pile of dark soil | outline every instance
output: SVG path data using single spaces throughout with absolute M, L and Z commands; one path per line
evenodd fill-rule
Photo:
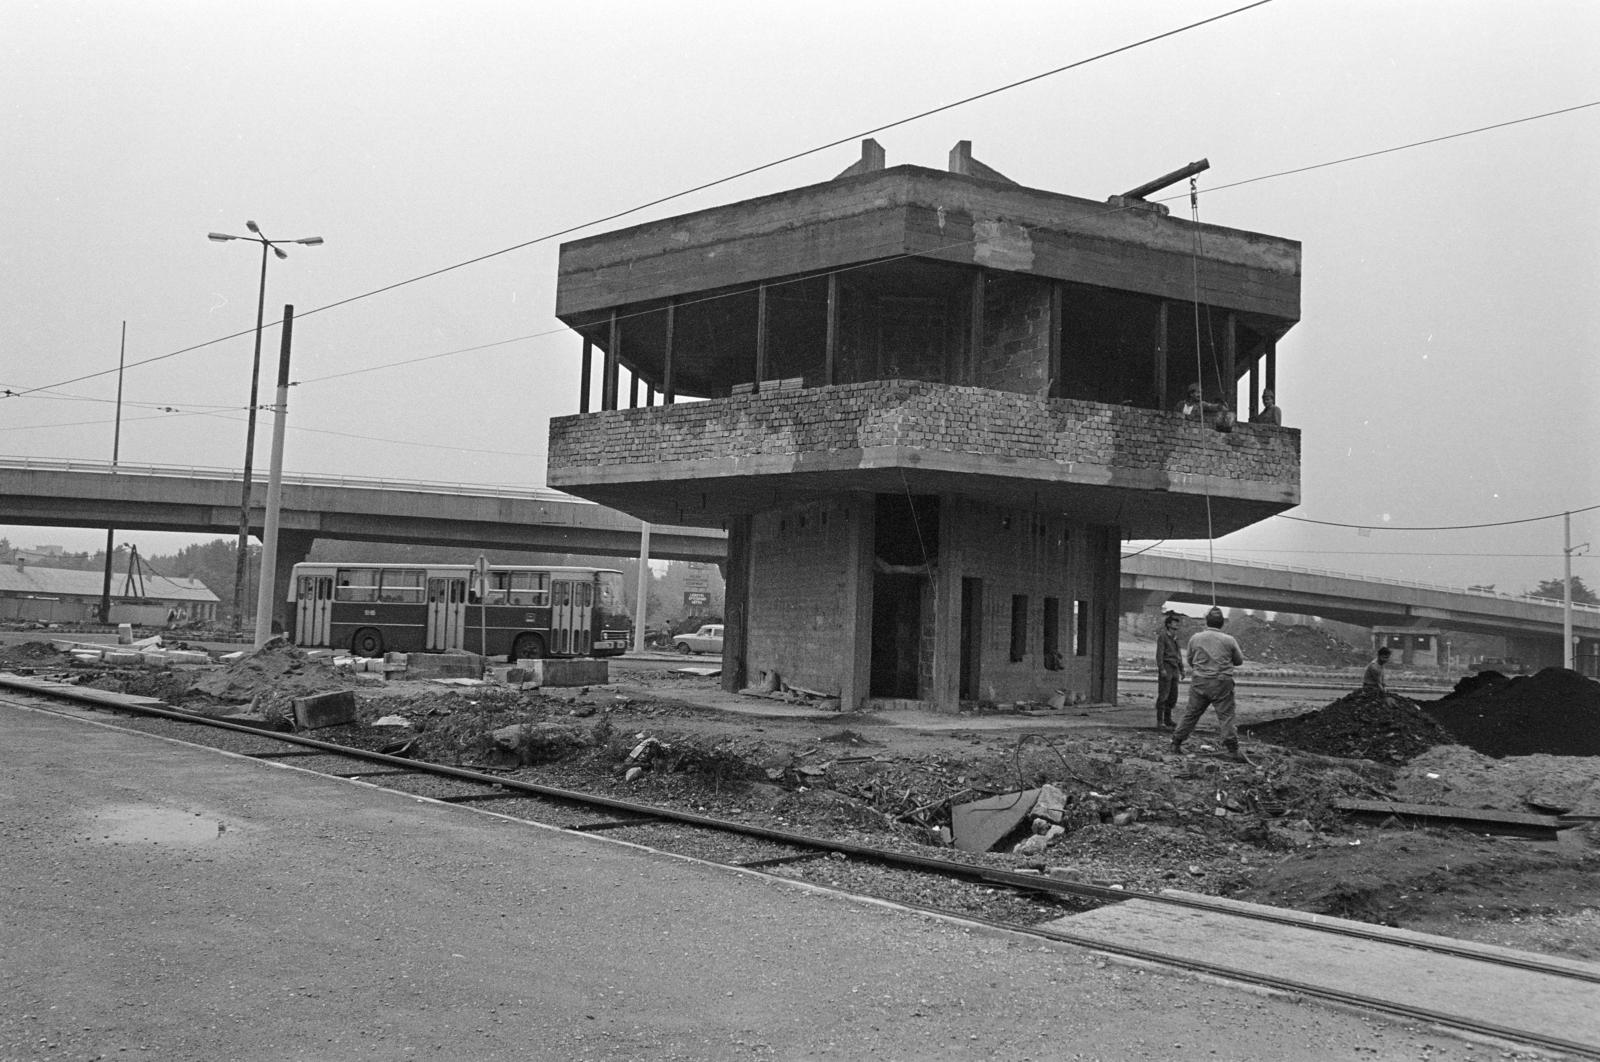
M 1258 739 L 1331 757 L 1354 758 L 1402 764 L 1435 746 L 1457 743 L 1450 733 L 1415 702 L 1400 696 L 1358 690 L 1316 711 L 1288 719 L 1276 720 L 1241 728 Z
M 1494 758 L 1529 755 L 1600 756 L 1600 683 L 1565 668 L 1548 668 L 1530 676 L 1507 677 L 1491 671 L 1463 679 L 1449 695 L 1425 705 L 1424 710 L 1451 732 L 1461 743 Z

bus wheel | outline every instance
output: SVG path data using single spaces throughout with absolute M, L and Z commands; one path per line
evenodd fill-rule
M 510 662 L 528 659 L 541 659 L 545 657 L 546 652 L 544 640 L 538 635 L 532 634 L 523 634 L 518 636 L 513 646 L 513 650 Z
M 382 656 L 384 652 L 384 645 L 381 633 L 373 628 L 362 628 L 355 633 L 351 642 L 351 652 L 358 656 L 373 658 Z

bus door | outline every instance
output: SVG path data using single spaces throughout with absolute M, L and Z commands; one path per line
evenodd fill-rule
M 296 644 L 306 646 L 329 646 L 333 595 L 333 577 L 329 575 L 300 575 L 296 589 Z
M 565 655 L 585 655 L 590 651 L 592 606 L 593 602 L 592 585 L 588 582 L 556 579 L 552 585 L 551 635 L 553 652 Z
M 428 604 L 426 638 L 426 648 L 435 651 L 462 648 L 466 617 L 467 580 L 463 577 L 429 577 L 427 581 L 427 598 Z

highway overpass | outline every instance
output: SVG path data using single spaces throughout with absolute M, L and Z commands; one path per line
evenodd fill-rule
M 286 595 L 289 566 L 303 559 L 316 539 L 456 546 L 465 552 L 489 549 L 637 557 L 642 523 L 633 517 L 551 490 L 347 477 L 285 475 L 277 561 L 279 601 Z M 1435 627 L 1509 637 L 1515 654 L 1532 661 L 1559 663 L 1562 608 L 1547 600 L 1314 569 L 1232 561 L 1212 563 L 1203 555 L 1151 550 L 1122 560 L 1122 609 L 1130 612 L 1163 601 L 1210 603 L 1214 581 L 1217 602 L 1225 606 L 1315 615 L 1365 626 Z M 237 470 L 13 458 L 0 458 L 0 524 L 116 528 L 236 536 L 241 482 Z M 656 559 L 720 561 L 725 554 L 725 535 L 714 529 L 652 525 L 650 551 Z M 1580 656 L 1594 655 L 1600 642 L 1600 607 L 1574 607 L 1574 633 L 1580 637 Z M 264 519 L 265 478 L 253 483 L 251 525 L 258 535 Z

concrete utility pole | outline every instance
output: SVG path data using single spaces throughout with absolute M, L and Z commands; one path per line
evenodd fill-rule
M 646 622 L 649 573 L 650 527 L 649 522 L 642 522 L 641 529 L 639 571 L 637 582 L 637 605 L 635 618 L 634 649 L 636 653 L 644 653 L 646 638 Z
M 280 259 L 287 259 L 287 253 L 279 246 L 282 242 L 316 247 L 324 242 L 322 237 L 316 236 L 291 240 L 273 241 L 265 237 L 254 220 L 248 220 L 245 225 L 252 235 L 248 237 L 212 232 L 208 234 L 208 239 L 218 242 L 237 240 L 255 240 L 262 246 L 257 318 L 255 331 L 246 443 L 242 473 L 242 485 L 233 606 L 234 631 L 240 630 L 243 622 L 248 556 L 249 521 L 262 333 L 264 324 L 264 301 L 269 249 Z
M 263 549 L 255 614 L 254 647 L 259 650 L 271 637 L 272 618 L 275 604 L 276 554 L 281 504 L 281 483 L 293 317 L 293 305 L 285 305 L 284 310 L 277 388 L 275 399 L 275 416 L 263 533 Z
M 1563 582 L 1563 668 L 1574 669 L 1575 657 L 1572 621 L 1572 585 L 1571 562 L 1572 557 L 1587 549 L 1589 544 L 1585 542 L 1575 547 L 1571 544 L 1570 512 L 1564 512 L 1564 544 L 1563 549 L 1564 559 Z
M 125 362 L 126 332 L 126 321 L 122 321 L 121 340 L 119 348 L 119 365 L 115 423 L 112 460 L 113 473 L 118 465 L 120 445 L 120 425 L 123 389 L 123 377 Z M 102 624 L 110 624 L 112 566 L 115 529 L 108 527 L 106 537 L 104 575 L 100 619 Z

